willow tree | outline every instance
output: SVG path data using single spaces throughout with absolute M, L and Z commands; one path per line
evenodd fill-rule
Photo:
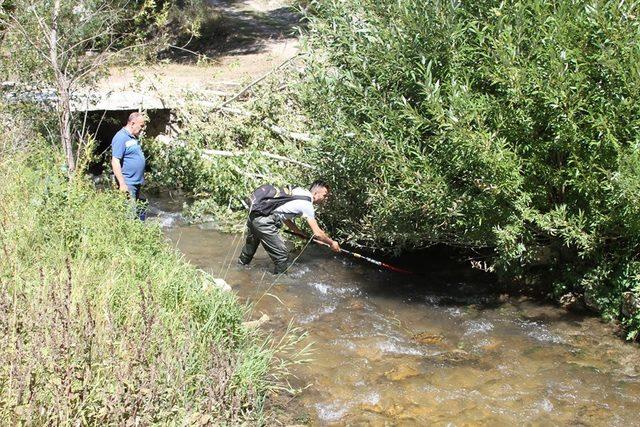
M 334 183 L 335 193 L 333 225 L 343 233 L 371 247 L 407 249 L 438 243 L 495 249 L 492 267 L 512 278 L 531 277 L 550 281 L 557 295 L 586 291 L 588 302 L 610 317 L 620 316 L 623 295 L 640 299 L 640 80 L 640 7 L 637 2 L 602 0 L 505 0 L 453 1 L 447 0 L 347 1 L 321 0 L 309 2 L 310 23 L 307 44 L 314 55 L 307 68 L 306 108 L 324 137 L 319 142 L 317 163 Z M 632 330 L 640 331 L 640 312 L 621 316 Z

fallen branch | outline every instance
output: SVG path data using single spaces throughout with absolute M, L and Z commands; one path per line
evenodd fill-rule
M 272 131 L 278 135 L 288 137 L 288 138 L 305 142 L 311 142 L 315 140 L 315 137 L 307 133 L 297 132 L 293 132 L 279 126 L 271 124 L 265 125 Z M 243 116 L 248 117 L 257 117 L 256 115 L 246 110 L 237 108 L 227 107 L 219 107 L 218 110 L 229 113 Z M 211 106 L 212 103 L 206 101 L 202 101 L 198 104 L 205 106 Z
M 310 142 L 317 138 L 306 133 L 292 132 L 284 128 L 280 127 L 276 125 L 269 125 L 269 129 L 275 133 L 279 135 L 287 137 L 295 140 L 299 140 L 305 142 Z
M 246 86 L 230 99 L 225 101 L 218 106 L 217 109 L 224 107 L 237 99 L 254 86 L 286 65 L 299 56 L 299 54 L 297 54 L 289 58 L 259 78 L 255 80 Z
M 188 43 L 182 47 L 170 44 L 167 46 L 170 48 L 183 51 L 192 54 L 198 58 L 203 57 L 209 60 L 212 59 L 207 56 L 207 55 L 193 51 L 194 50 L 186 49 L 185 47 Z
M 222 107 L 218 110 L 225 112 L 248 117 L 253 117 L 256 115 L 252 113 L 245 110 L 229 107 Z
M 210 149 L 203 149 L 202 153 L 209 156 L 239 157 L 245 156 L 249 154 L 249 153 L 241 151 L 214 150 Z M 302 166 L 306 168 L 313 169 L 313 166 L 309 164 L 293 159 L 292 159 L 265 151 L 258 152 L 263 156 L 277 160 L 295 164 Z
M 250 154 L 249 152 L 241 151 L 215 150 L 213 149 L 201 149 L 201 154 L 206 157 L 214 156 L 233 157 L 242 157 Z M 296 164 L 305 168 L 314 169 L 312 165 L 290 158 L 265 151 L 259 151 L 258 153 L 266 157 L 285 162 Z M 160 142 L 168 146 L 174 145 L 173 138 L 167 135 L 161 135 L 155 138 Z M 177 142 L 180 144 L 184 144 L 184 142 Z

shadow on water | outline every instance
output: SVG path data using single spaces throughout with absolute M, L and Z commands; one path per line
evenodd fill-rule
M 494 308 L 500 305 L 500 294 L 504 291 L 504 287 L 497 284 L 496 275 L 472 268 L 468 260 L 470 252 L 441 245 L 390 257 L 379 254 L 362 252 L 362 254 L 412 272 L 414 274 L 403 274 L 392 271 L 343 255 L 333 256 L 335 260 L 354 271 L 356 281 L 366 284 L 367 292 L 373 295 L 388 298 L 398 298 L 409 304 L 423 304 L 430 301 L 442 306 L 457 306 L 475 304 L 481 307 Z M 302 262 L 311 262 L 315 259 L 325 259 L 332 256 L 324 248 L 313 247 L 308 249 L 309 255 L 305 254 L 301 259 Z

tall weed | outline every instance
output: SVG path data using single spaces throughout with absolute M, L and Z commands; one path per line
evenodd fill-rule
M 262 406 L 266 393 L 275 388 L 274 375 L 281 375 L 281 366 L 274 371 L 274 354 L 279 350 L 242 326 L 244 312 L 234 295 L 206 285 L 211 279 L 181 259 L 180 255 L 167 247 L 159 228 L 135 221 L 124 199 L 107 191 L 98 193 L 82 179 L 70 181 L 52 165 L 61 159 L 52 151 L 42 149 L 34 153 L 4 155 L 0 161 L 0 253 L 0 423 L 10 425 L 19 422 L 30 424 L 205 424 L 263 422 Z

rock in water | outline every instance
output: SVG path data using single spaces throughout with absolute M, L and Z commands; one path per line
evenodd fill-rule
M 214 280 L 213 281 L 215 286 L 222 290 L 226 292 L 230 292 L 231 291 L 231 287 L 224 279 L 218 278 L 214 278 Z
M 263 314 L 260 318 L 260 319 L 252 321 L 245 322 L 242 324 L 245 328 L 250 329 L 255 329 L 261 326 L 266 323 L 270 320 L 269 316 L 267 314 Z
M 454 350 L 444 353 L 437 355 L 436 359 L 443 363 L 451 364 L 453 365 L 469 363 L 474 363 L 478 362 L 478 357 L 463 350 L 459 349 L 454 349 Z
M 224 279 L 220 278 L 212 278 L 209 274 L 205 273 L 205 280 L 203 286 L 203 290 L 206 292 L 213 288 L 217 288 L 225 292 L 231 292 L 232 288 Z
M 363 411 L 375 413 L 379 414 L 383 412 L 383 408 L 378 404 L 362 403 L 359 408 Z
M 443 336 L 439 334 L 434 334 L 426 332 L 422 332 L 411 336 L 411 340 L 420 344 L 427 345 L 441 345 L 445 340 Z
M 389 371 L 385 372 L 384 376 L 388 379 L 392 381 L 400 381 L 412 377 L 418 376 L 420 373 L 417 369 L 411 366 L 401 365 L 396 367 Z

